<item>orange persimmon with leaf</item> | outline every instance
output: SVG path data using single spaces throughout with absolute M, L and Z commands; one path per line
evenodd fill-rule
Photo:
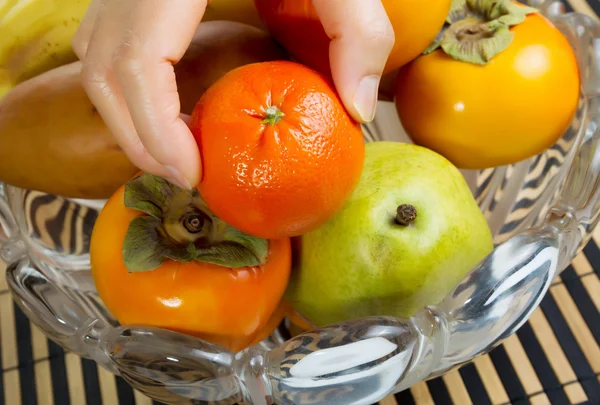
M 160 178 L 147 174 L 140 174 L 114 193 L 100 213 L 93 231 L 90 250 L 92 273 L 98 293 L 106 306 L 120 323 L 159 327 L 199 337 L 232 350 L 237 351 L 255 343 L 268 335 L 285 315 L 282 297 L 287 286 L 291 267 L 291 246 L 288 238 L 266 240 L 245 234 L 222 221 L 210 211 L 196 190 L 192 191 L 181 189 Z
M 424 54 L 401 69 L 398 74 L 395 93 L 395 102 L 400 119 L 407 133 L 415 143 L 440 153 L 461 169 L 480 169 L 514 163 L 541 153 L 555 143 L 570 126 L 578 106 L 580 90 L 580 78 L 576 56 L 567 38 L 547 19 L 532 8 L 507 0 L 467 0 L 455 2 L 457 7 L 449 14 L 450 24 L 436 42 Z

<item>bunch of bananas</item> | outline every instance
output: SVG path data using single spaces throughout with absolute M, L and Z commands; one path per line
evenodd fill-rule
M 92 0 L 7 0 L 0 3 L 0 66 L 0 99 L 16 85 L 51 69 L 75 61 L 77 58 L 71 47 L 71 40 Z
M 78 59 L 71 48 L 71 40 L 92 0 L 1 0 L 0 8 L 0 98 L 18 84 L 54 68 L 73 62 Z M 207 8 L 204 20 L 228 20 L 242 22 L 252 25 L 261 25 L 252 0 L 218 0 L 211 3 Z

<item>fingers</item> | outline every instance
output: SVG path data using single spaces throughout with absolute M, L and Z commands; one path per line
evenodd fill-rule
M 106 0 L 97 10 L 97 14 L 84 57 L 83 82 L 85 89 L 119 144 L 133 163 L 143 170 L 166 178 L 175 183 L 188 188 L 196 185 L 200 177 L 200 159 L 197 145 L 185 122 L 180 116 L 180 108 L 173 66 L 184 54 L 204 13 L 207 0 L 179 0 L 175 1 L 153 0 Z M 79 40 L 74 42 L 81 53 L 85 48 L 84 29 Z
M 395 41 L 394 32 L 388 17 L 380 0 L 313 0 L 316 11 L 328 36 L 332 39 L 330 46 L 330 63 L 333 79 L 338 92 L 348 112 L 359 122 L 370 122 L 374 117 L 380 79 L 387 60 Z
M 103 3 L 103 0 L 92 0 L 72 40 L 72 47 L 75 53 L 80 60 L 84 59 L 96 20 Z
M 161 0 L 137 0 L 140 7 L 135 9 L 135 18 L 130 22 L 129 29 L 113 55 L 113 66 L 134 124 L 141 141 L 150 154 L 157 160 L 166 166 L 176 168 L 183 176 L 189 185 L 195 185 L 199 181 L 200 165 L 197 145 L 186 124 L 180 117 L 180 105 L 173 65 L 179 61 L 189 46 L 206 6 L 206 1 L 178 1 L 182 3 L 194 3 L 194 7 L 181 4 L 174 8 L 173 2 Z
M 113 54 L 119 43 L 125 29 L 129 23 L 129 10 L 120 2 L 116 0 L 95 0 L 96 3 L 101 3 L 101 7 L 97 8 L 94 22 L 91 29 L 86 29 L 89 33 L 89 37 L 84 37 L 83 23 L 92 20 L 94 11 L 90 10 L 86 15 L 78 33 L 78 42 L 74 41 L 74 48 L 78 48 L 83 65 L 82 78 L 84 87 L 89 97 L 96 107 L 110 131 L 131 161 L 142 170 L 158 175 L 166 177 L 162 165 L 153 158 L 144 147 L 138 135 L 130 116 L 128 107 L 121 90 L 112 65 Z

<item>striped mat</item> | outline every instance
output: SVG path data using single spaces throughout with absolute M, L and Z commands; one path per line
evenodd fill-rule
M 404 392 L 385 398 L 379 405 L 443 405 L 447 404 L 466 405 L 496 405 L 513 404 L 517 405 L 580 404 L 600 405 L 600 248 L 600 228 L 584 250 L 555 282 L 539 308 L 520 330 L 492 352 L 463 367 L 435 380 L 421 383 Z M 123 380 L 108 373 L 91 361 L 82 359 L 73 354 L 66 354 L 60 347 L 46 339 L 13 303 L 7 289 L 4 278 L 0 276 L 0 363 L 2 374 L 0 381 L 0 405 L 160 405 L 130 388 Z M 569 0 L 564 2 L 568 11 L 579 11 L 595 16 L 600 15 L 600 0 Z M 0 261 L 0 274 L 4 273 L 4 266 Z

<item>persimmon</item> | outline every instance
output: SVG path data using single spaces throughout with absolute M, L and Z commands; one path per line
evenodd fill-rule
M 330 39 L 323 28 L 311 0 L 255 0 L 255 5 L 264 24 L 276 40 L 280 43 L 300 62 L 309 66 L 330 77 L 329 54 Z M 384 74 L 390 72 L 402 66 L 416 57 L 427 48 L 434 39 L 442 27 L 451 5 L 452 0 L 381 0 L 394 30 L 395 38 L 395 43 L 384 70 Z
M 234 351 L 240 350 L 266 337 L 284 317 L 288 308 L 281 302 L 291 272 L 291 244 L 288 238 L 266 240 L 246 235 L 222 221 L 209 210 L 197 191 L 179 189 L 162 179 L 146 174 L 141 174 L 116 191 L 103 208 L 95 224 L 91 240 L 90 255 L 92 273 L 98 293 L 105 305 L 120 323 L 159 327 L 199 337 Z
M 210 209 L 225 222 L 248 234 L 264 238 L 290 237 L 300 235 L 323 224 L 340 209 L 357 184 L 362 172 L 364 156 L 364 142 L 361 126 L 349 116 L 332 85 L 323 75 L 298 63 L 282 61 L 249 64 L 230 71 L 213 84 L 201 97 L 193 112 L 189 126 L 200 148 L 202 160 L 202 174 L 198 189 Z
M 555 143 L 569 127 L 579 106 L 580 78 L 576 56 L 568 40 L 552 23 L 533 8 L 508 1 L 487 0 L 478 2 L 466 1 L 471 18 L 453 20 L 441 37 L 426 53 L 400 69 L 396 82 L 395 101 L 399 116 L 405 130 L 414 143 L 427 147 L 443 155 L 458 167 L 466 169 L 480 169 L 515 163 L 540 153 Z M 456 12 L 459 17 L 466 13 Z

